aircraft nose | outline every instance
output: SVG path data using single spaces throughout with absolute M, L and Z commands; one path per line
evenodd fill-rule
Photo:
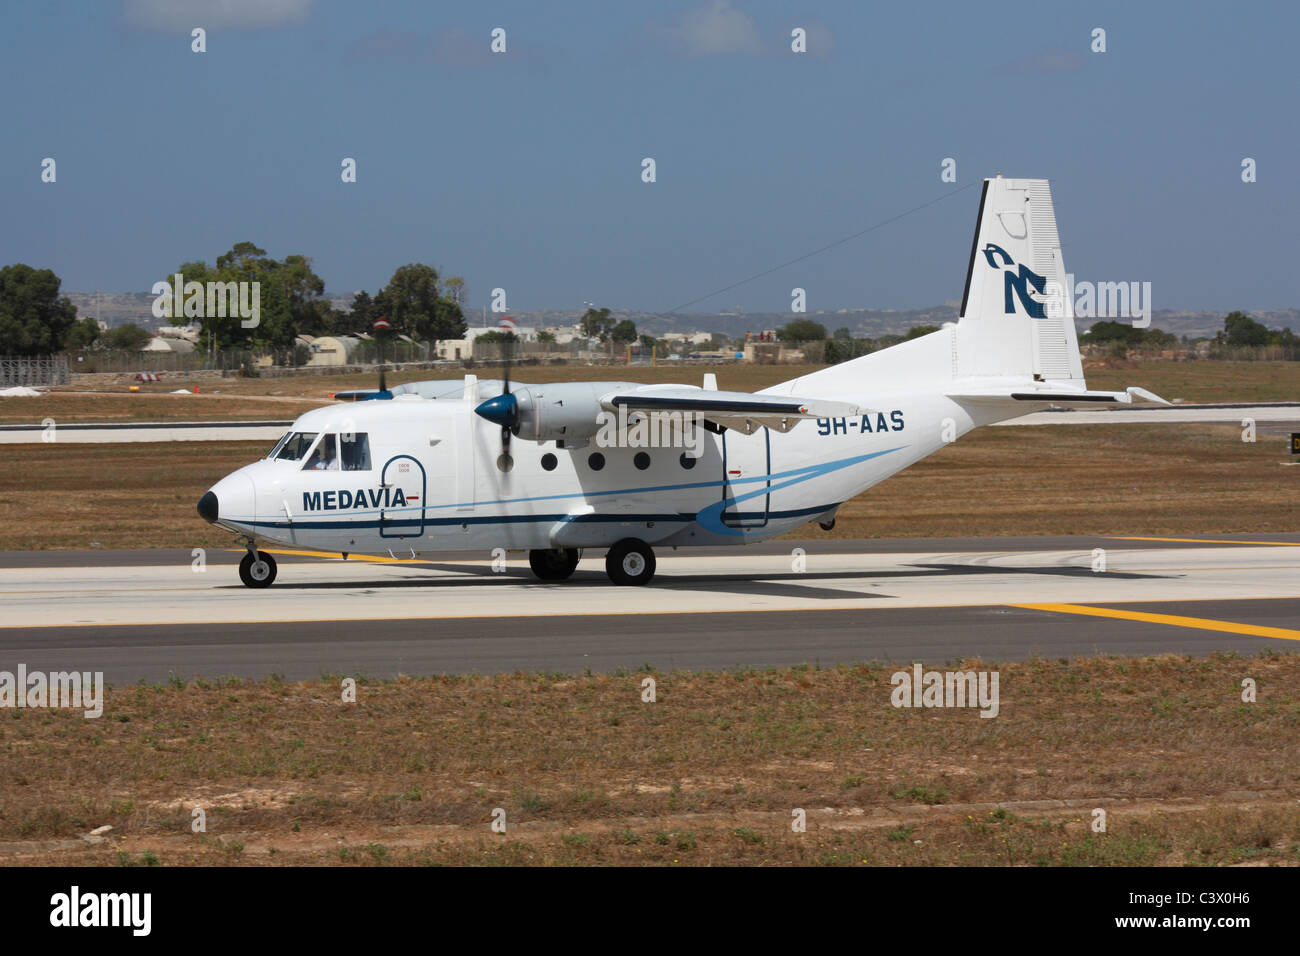
M 199 516 L 209 523 L 215 523 L 219 514 L 219 504 L 217 496 L 212 491 L 208 491 L 198 500 L 197 509 Z

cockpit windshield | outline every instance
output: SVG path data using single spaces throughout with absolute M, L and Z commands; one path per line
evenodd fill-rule
M 275 459 L 281 449 L 294 433 L 289 432 L 284 434 L 271 451 L 267 454 L 266 458 L 271 459 Z
M 318 433 L 292 433 L 283 439 L 274 454 L 276 460 L 298 461 L 304 457 L 316 440 Z
M 336 438 L 334 434 L 326 433 L 302 468 L 306 470 L 339 470 L 339 461 L 336 448 Z

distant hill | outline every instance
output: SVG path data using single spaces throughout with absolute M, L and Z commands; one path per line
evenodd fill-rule
M 806 318 L 819 323 L 831 334 L 846 327 L 853 336 L 876 337 L 887 334 L 903 334 L 915 326 L 937 325 L 958 320 L 958 307 L 953 304 L 917 310 L 892 310 L 860 309 L 814 312 L 796 316 L 789 313 L 653 313 L 613 309 L 612 314 L 617 320 L 629 319 L 636 324 L 638 331 L 658 336 L 670 331 L 682 332 L 705 331 L 733 337 L 779 328 L 795 318 Z M 1210 337 L 1222 330 L 1225 312 L 1214 311 L 1192 312 L 1157 310 L 1152 313 L 1151 326 L 1179 336 Z M 576 310 L 512 310 L 510 314 L 522 325 L 537 327 L 574 325 L 583 313 Z M 1300 333 L 1300 310 L 1246 310 L 1250 315 L 1270 328 L 1289 328 Z M 1077 330 L 1084 332 L 1100 319 L 1076 319 Z M 481 324 L 481 313 L 466 315 L 470 326 Z M 493 314 L 487 313 L 487 324 L 494 324 Z
M 661 337 L 666 332 L 713 332 L 732 337 L 781 327 L 795 317 L 789 312 L 773 313 L 658 313 L 613 309 L 613 317 L 632 320 L 640 332 Z M 957 319 L 957 305 L 946 304 L 925 309 L 909 310 L 851 309 L 807 313 L 799 316 L 825 325 L 828 334 L 845 327 L 855 336 L 875 337 L 886 334 L 902 334 L 917 325 L 937 325 Z M 149 329 L 164 324 L 152 316 L 153 295 L 146 293 L 101 293 L 67 292 L 67 296 L 77 308 L 79 317 L 97 317 L 112 327 L 130 321 Z M 1222 330 L 1225 311 L 1184 312 L 1157 309 L 1152 315 L 1151 326 L 1179 336 L 1208 337 Z M 510 315 L 522 325 L 532 327 L 571 326 L 580 321 L 582 310 L 511 310 Z M 1300 309 L 1279 310 L 1244 310 L 1269 328 L 1289 328 L 1300 334 Z M 352 294 L 325 296 L 337 311 L 351 311 Z M 470 327 L 482 325 L 483 313 L 472 310 L 465 315 Z M 1098 320 L 1090 318 L 1075 320 L 1081 333 Z M 490 311 L 486 316 L 487 325 L 494 326 L 498 320 Z
M 155 328 L 166 321 L 155 319 L 151 310 L 156 297 L 149 293 L 104 293 L 65 292 L 64 294 L 77 309 L 78 318 L 94 317 L 112 326 L 132 322 L 145 328 Z

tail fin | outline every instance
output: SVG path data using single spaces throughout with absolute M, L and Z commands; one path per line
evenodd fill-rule
M 1048 180 L 986 178 L 967 273 L 957 334 L 957 378 L 1014 377 L 1043 381 L 1082 384 L 1083 375 L 1051 194 Z
M 1047 180 L 997 178 L 985 179 L 958 323 L 894 346 L 766 389 L 764 393 L 819 397 L 931 387 L 943 389 L 949 397 L 994 407 L 1003 418 L 1023 413 L 1012 409 L 1024 403 L 1047 404 L 1168 402 L 1138 387 L 1121 392 L 1088 391 L 1084 379 L 1050 189 Z

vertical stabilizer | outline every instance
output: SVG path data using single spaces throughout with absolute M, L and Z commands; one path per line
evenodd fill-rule
M 1049 182 L 1037 179 L 1007 179 L 1000 177 L 985 180 L 957 331 L 957 377 L 1029 377 L 1048 382 L 1082 382 L 1083 377 Z

